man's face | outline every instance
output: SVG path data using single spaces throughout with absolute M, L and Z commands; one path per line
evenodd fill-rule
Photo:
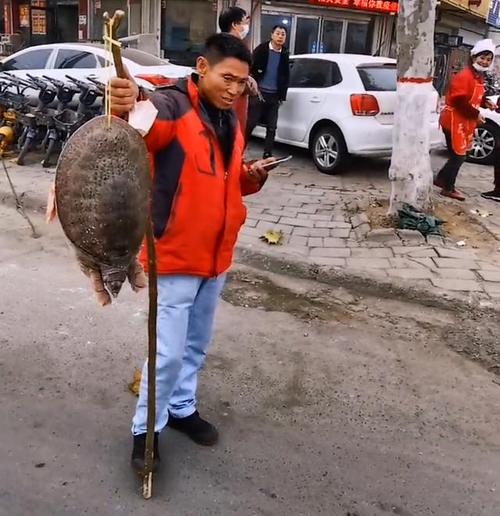
M 271 39 L 274 44 L 279 47 L 283 47 L 285 45 L 287 34 L 285 30 L 281 28 L 276 28 L 272 34 Z
M 246 16 L 242 21 L 238 23 L 233 25 L 235 34 L 234 33 L 235 36 L 241 38 L 239 39 L 243 39 L 248 35 L 250 28 L 250 17 Z
M 236 100 L 244 92 L 249 75 L 249 65 L 246 63 L 235 58 L 226 58 L 215 64 L 210 64 L 205 57 L 199 57 L 197 63 L 197 70 L 200 77 L 198 85 L 201 96 L 218 109 L 227 110 L 232 108 Z

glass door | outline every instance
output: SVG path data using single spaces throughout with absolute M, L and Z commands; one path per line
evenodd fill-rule
M 296 25 L 294 47 L 294 54 L 306 54 L 319 52 L 318 51 L 319 18 L 315 17 L 316 18 L 297 16 L 296 21 Z
M 331 20 L 325 19 L 323 21 L 321 33 L 319 52 L 326 53 L 340 53 L 342 50 L 342 41 L 344 22 L 341 20 Z

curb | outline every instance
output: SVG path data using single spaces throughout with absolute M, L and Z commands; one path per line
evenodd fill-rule
M 343 287 L 359 295 L 366 295 L 383 298 L 401 300 L 430 307 L 436 307 L 444 310 L 466 312 L 471 319 L 475 314 L 483 316 L 489 313 L 498 316 L 500 312 L 500 308 L 488 303 L 483 305 L 474 297 L 467 298 L 463 295 L 446 292 L 437 292 L 430 289 L 420 288 L 416 285 L 396 279 L 387 280 L 366 274 L 360 274 L 346 271 L 342 269 L 319 265 L 311 260 L 305 259 L 297 259 L 295 255 L 279 255 L 261 250 L 255 250 L 251 244 L 238 243 L 235 252 L 235 262 L 240 264 L 267 271 L 291 276 L 302 279 L 317 281 L 333 287 Z M 17 188 L 17 193 L 22 202 L 24 209 L 37 212 L 45 212 L 46 206 L 46 197 L 31 191 L 21 191 Z M 2 182 L 0 186 L 0 203 L 16 209 L 14 197 L 7 184 Z
M 462 295 L 445 292 L 437 292 L 395 279 L 387 280 L 374 277 L 369 274 L 363 275 L 325 266 L 319 265 L 311 261 L 299 260 L 292 255 L 285 257 L 272 255 L 260 250 L 253 249 L 247 244 L 238 244 L 235 255 L 235 262 L 271 272 L 288 275 L 305 280 L 314 280 L 335 287 L 342 287 L 361 296 L 372 296 L 387 299 L 395 299 L 449 311 L 466 312 L 469 318 L 491 314 L 496 316 L 500 315 L 500 308 L 489 303 L 482 305 L 473 297 L 467 299 Z

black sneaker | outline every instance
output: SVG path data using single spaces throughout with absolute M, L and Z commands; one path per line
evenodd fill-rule
M 493 200 L 499 202 L 500 202 L 500 191 L 493 190 L 493 191 L 482 193 L 481 196 L 482 197 L 486 199 Z
M 198 411 L 189 416 L 184 418 L 176 418 L 170 415 L 168 422 L 168 426 L 185 434 L 195 442 L 198 444 L 205 446 L 214 446 L 218 441 L 218 431 L 214 426 L 200 417 Z
M 133 469 L 139 474 L 143 474 L 145 466 L 145 460 L 144 462 L 146 443 L 146 433 L 142 434 L 136 435 L 133 436 L 133 448 L 131 460 L 131 464 Z M 154 438 L 154 451 L 153 472 L 157 471 L 159 467 L 160 459 L 158 444 L 159 433 L 155 431 Z

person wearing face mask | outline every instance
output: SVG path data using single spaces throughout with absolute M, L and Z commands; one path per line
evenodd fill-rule
M 221 32 L 230 34 L 242 40 L 248 36 L 250 29 L 250 19 L 245 10 L 236 6 L 225 9 L 219 17 L 219 27 Z M 249 101 L 249 96 L 259 96 L 259 91 L 256 81 L 249 75 L 246 88 L 244 92 L 235 103 L 234 107 L 244 138 L 246 132 L 245 130 L 247 122 Z
M 485 74 L 492 66 L 495 50 L 495 46 L 490 38 L 478 42 L 471 51 L 470 63 L 467 67 L 452 78 L 446 98 L 446 104 L 441 114 L 440 124 L 445 134 L 450 154 L 450 158 L 438 174 L 434 182 L 435 186 L 441 188 L 441 195 L 462 201 L 466 199 L 464 195 L 455 188 L 456 178 L 461 167 L 465 161 L 467 153 L 472 145 L 474 133 L 478 125 L 482 125 L 485 121 L 479 111 L 480 107 L 494 108 L 494 104 L 485 98 Z

